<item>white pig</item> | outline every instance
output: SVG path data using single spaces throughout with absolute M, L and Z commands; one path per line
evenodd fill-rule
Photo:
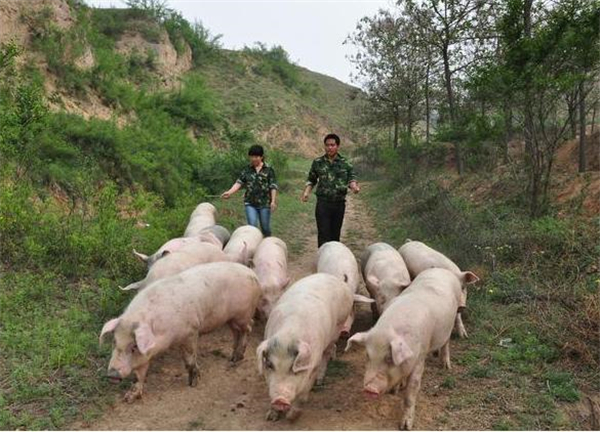
M 454 273 L 463 282 L 462 287 L 462 296 L 460 301 L 459 310 L 456 317 L 456 328 L 460 337 L 467 338 L 468 336 L 461 317 L 461 311 L 466 307 L 467 293 L 467 285 L 479 281 L 479 277 L 472 272 L 468 271 L 463 272 L 453 261 L 441 253 L 421 242 L 408 240 L 398 250 L 405 262 L 411 277 L 414 278 L 423 271 L 430 268 L 444 268 Z
M 158 280 L 166 277 L 174 275 L 199 264 L 205 263 L 231 261 L 231 260 L 219 247 L 209 243 L 198 241 L 193 241 L 182 246 L 174 252 L 164 251 L 159 260 L 155 261 L 144 278 L 140 281 L 129 284 L 127 287 L 121 288 L 123 290 L 141 290 Z
M 258 278 L 263 294 L 258 308 L 260 315 L 266 319 L 285 288 L 290 283 L 290 279 L 287 269 L 287 247 L 284 241 L 276 237 L 266 237 L 259 245 L 253 257 L 253 268 Z
M 316 270 L 318 272 L 331 274 L 338 277 L 348 284 L 352 294 L 356 294 L 359 289 L 361 278 L 359 273 L 357 261 L 351 250 L 341 242 L 333 241 L 322 244 L 318 251 Z
M 216 216 L 217 210 L 213 204 L 207 202 L 203 202 L 196 207 L 191 216 L 188 224 L 184 233 L 184 237 L 192 237 L 198 235 L 202 229 L 216 224 Z
M 193 243 L 197 244 L 202 242 L 214 244 L 215 245 L 222 249 L 229 239 L 230 235 L 227 229 L 219 225 L 214 225 L 203 229 L 202 229 L 198 235 L 194 237 L 183 237 L 171 239 L 165 243 L 153 254 L 149 256 L 133 250 L 134 255 L 143 262 L 146 263 L 149 269 L 158 260 L 169 253 L 175 252 L 182 247 Z
M 234 261 L 245 265 L 249 265 L 259 244 L 262 241 L 263 237 L 261 230 L 251 225 L 245 225 L 239 227 L 233 232 L 229 241 L 223 251 Z
M 218 246 L 223 249 L 228 242 L 230 238 L 230 234 L 228 230 L 224 227 L 220 225 L 213 225 L 202 229 L 199 234 L 200 240 L 212 243 Z
M 335 344 L 342 330 L 346 327 L 353 306 L 353 297 L 345 283 L 335 276 L 318 273 L 306 277 L 294 283 L 281 297 L 271 312 L 265 328 L 264 340 L 257 348 L 258 373 L 265 375 L 271 400 L 271 408 L 267 414 L 267 420 L 276 420 L 285 415 L 290 420 L 295 419 L 300 413 L 299 403 L 306 401 L 315 381 L 324 378 L 328 360 L 335 354 Z
M 108 377 L 117 382 L 127 377 L 133 372 L 137 378 L 137 383 L 126 393 L 125 400 L 129 403 L 142 396 L 146 376 L 151 359 L 173 346 L 179 346 L 188 372 L 188 385 L 196 386 L 198 375 L 197 356 L 198 336 L 212 331 L 226 324 L 231 328 L 234 338 L 233 353 L 230 360 L 233 364 L 243 358 L 252 323 L 252 318 L 261 294 L 259 283 L 253 271 L 238 263 L 210 263 L 196 266 L 174 276 L 159 280 L 135 296 L 122 315 L 107 322 L 102 328 L 100 342 L 105 334 L 114 332 L 114 347 L 108 368 Z
M 380 242 L 371 245 L 364 251 L 361 257 L 361 270 L 366 286 L 368 292 L 375 302 L 372 306 L 373 319 L 375 322 L 391 300 L 393 300 L 405 288 L 409 285 L 411 281 L 409 273 L 402 257 L 396 249 L 387 243 Z
M 341 242 L 331 241 L 323 244 L 318 250 L 316 268 L 317 273 L 325 273 L 333 275 L 339 278 L 345 282 L 353 295 L 358 292 L 361 278 L 359 273 L 357 261 L 351 250 Z M 348 330 L 349 331 L 354 320 L 354 309 L 349 319 Z
M 423 271 L 385 310 L 373 328 L 366 332 L 354 334 L 347 342 L 346 352 L 353 342 L 363 344 L 367 350 L 368 361 L 364 378 L 364 392 L 368 397 L 377 398 L 403 382 L 404 409 L 400 418 L 399 429 L 411 429 L 413 424 L 415 404 L 420 387 L 427 354 L 433 351 L 441 349 L 441 359 L 445 368 L 451 368 L 449 348 L 450 337 L 461 296 L 461 282 L 455 274 L 445 269 L 434 268 Z

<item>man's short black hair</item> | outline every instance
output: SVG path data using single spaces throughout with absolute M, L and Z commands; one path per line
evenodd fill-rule
M 251 156 L 263 156 L 264 154 L 264 150 L 262 146 L 258 145 L 253 145 L 249 148 L 248 155 Z
M 324 139 L 324 142 L 325 144 L 328 139 L 334 139 L 337 145 L 339 146 L 340 144 L 340 139 L 338 135 L 333 133 L 329 133 L 331 134 L 327 134 Z

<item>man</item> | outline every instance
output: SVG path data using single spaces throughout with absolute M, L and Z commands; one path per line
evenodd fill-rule
M 360 188 L 357 182 L 353 167 L 343 156 L 339 154 L 340 138 L 335 134 L 328 134 L 324 139 L 325 155 L 313 160 L 308 176 L 305 188 L 301 197 L 301 202 L 306 202 L 313 187 L 317 185 L 316 193 L 317 199 L 315 214 L 318 232 L 318 247 L 329 241 L 339 241 L 345 210 L 345 200 L 348 187 L 355 193 L 359 192 Z
M 260 227 L 264 236 L 267 237 L 271 235 L 271 229 L 270 225 L 271 217 L 271 213 L 275 211 L 277 207 L 277 194 L 278 186 L 276 181 L 275 172 L 273 168 L 264 161 L 264 150 L 262 146 L 258 145 L 252 145 L 248 152 L 249 163 L 241 173 L 239 177 L 229 190 L 221 194 L 221 198 L 227 199 L 243 187 L 245 187 L 244 202 L 245 211 L 248 224 L 258 227 L 260 222 Z

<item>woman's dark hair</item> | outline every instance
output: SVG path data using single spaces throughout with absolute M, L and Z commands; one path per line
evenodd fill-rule
M 340 139 L 338 135 L 336 134 L 331 133 L 326 135 L 323 142 L 326 143 L 326 141 L 333 138 L 338 146 L 340 145 Z
M 248 155 L 251 156 L 264 156 L 264 150 L 262 146 L 258 145 L 253 145 L 249 148 Z

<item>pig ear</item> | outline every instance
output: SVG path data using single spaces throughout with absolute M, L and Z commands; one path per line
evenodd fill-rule
M 355 343 L 364 344 L 366 340 L 367 334 L 367 332 L 360 332 L 362 333 L 357 333 L 355 334 L 347 340 L 347 343 L 344 352 L 347 352 L 350 348 L 353 342 Z
M 374 303 L 375 301 L 374 299 L 358 294 L 354 294 L 353 297 L 354 302 L 370 303 Z
M 263 368 L 264 358 L 268 353 L 267 348 L 268 344 L 268 340 L 264 340 L 264 341 L 260 343 L 256 351 L 257 363 L 259 375 L 263 375 Z
M 292 372 L 297 373 L 309 369 L 311 361 L 311 349 L 309 344 L 303 341 L 298 344 L 298 353 L 295 359 L 292 368 Z
M 128 286 L 124 287 L 119 286 L 120 289 L 125 291 L 130 290 L 138 290 L 144 286 L 144 282 L 143 281 L 139 281 L 129 284 Z
M 462 272 L 461 277 L 465 284 L 472 284 L 478 282 L 480 279 L 476 274 L 470 271 L 465 271 L 467 272 Z
M 392 357 L 394 364 L 397 366 L 414 355 L 410 348 L 402 338 L 398 337 L 390 342 Z
M 146 263 L 148 262 L 149 257 L 146 255 L 138 252 L 134 249 L 133 248 L 133 252 L 135 256 L 143 262 Z
M 248 263 L 248 251 L 247 242 L 245 241 L 243 241 L 243 246 L 242 250 L 240 254 L 240 258 L 242 261 L 241 263 L 245 265 Z
M 134 333 L 136 344 L 139 350 L 142 355 L 146 355 L 150 349 L 152 349 L 156 344 L 154 335 L 149 325 L 147 324 L 141 324 L 135 328 Z
M 119 318 L 115 318 L 105 323 L 101 331 L 101 333 L 99 337 L 99 343 L 102 344 L 104 335 L 106 334 L 114 331 L 120 320 L 120 316 Z
M 366 279 L 368 283 L 376 287 L 378 287 L 380 283 L 380 279 L 373 275 L 368 275 Z

